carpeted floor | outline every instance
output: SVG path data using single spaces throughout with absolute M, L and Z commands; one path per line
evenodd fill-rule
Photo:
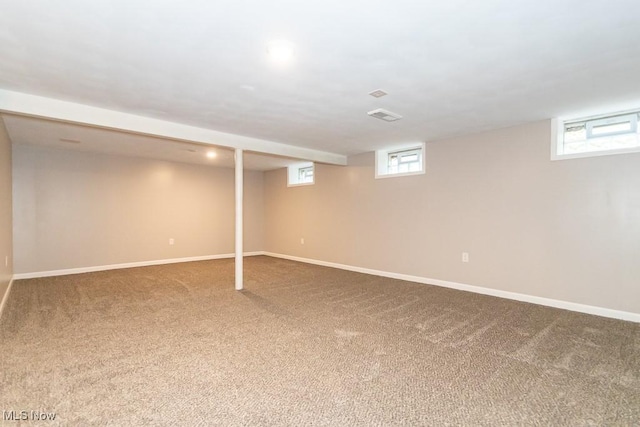
M 209 261 L 16 281 L 0 324 L 0 408 L 6 416 L 32 415 L 30 411 L 53 412 L 57 418 L 37 425 L 225 425 L 328 425 L 332 426 L 453 425 L 542 425 L 565 426 L 596 425 L 640 425 L 640 325 L 485 296 L 265 257 L 245 258 L 247 291 L 233 291 L 233 260 Z

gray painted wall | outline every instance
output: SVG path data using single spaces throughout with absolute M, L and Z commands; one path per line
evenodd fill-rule
M 2 118 L 0 116 L 0 303 L 9 285 L 13 272 L 12 227 L 12 148 Z M 5 257 L 8 257 L 8 265 L 5 265 Z
M 316 185 L 288 188 L 284 169 L 265 173 L 265 249 L 271 252 L 391 272 L 449 281 L 612 309 L 640 313 L 640 154 L 617 155 L 550 162 L 550 121 L 546 121 L 428 144 L 426 148 L 426 174 L 417 176 L 374 179 L 374 154 L 351 156 L 348 167 L 316 165 Z M 463 250 L 470 254 L 470 263 L 460 262 Z
M 25 273 L 126 263 L 233 253 L 234 248 L 234 169 L 202 166 L 129 157 L 55 149 L 19 144 L 14 144 L 14 229 L 15 273 Z M 245 251 L 263 250 L 263 172 L 245 171 Z M 175 239 L 175 245 L 169 246 L 169 238 Z

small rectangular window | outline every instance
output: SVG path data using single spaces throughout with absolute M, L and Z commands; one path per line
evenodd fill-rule
M 409 150 L 394 152 L 388 154 L 388 173 L 393 174 L 415 172 L 419 172 L 421 168 L 421 149 L 412 149 L 414 150 Z
M 310 185 L 314 184 L 314 164 L 310 162 L 300 163 L 301 164 L 292 165 L 288 167 L 288 186 Z
M 382 150 L 376 151 L 376 178 L 381 178 L 385 177 L 411 175 L 424 173 L 424 163 L 423 159 L 424 151 L 424 143 L 421 144 L 392 149 Z
M 572 158 L 635 152 L 640 151 L 640 135 L 638 127 L 639 111 L 620 113 L 584 118 L 560 121 L 554 124 L 555 134 L 552 143 L 552 159 Z

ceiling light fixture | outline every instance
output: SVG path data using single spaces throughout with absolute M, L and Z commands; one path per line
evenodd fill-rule
M 208 151 L 206 154 L 207 158 L 212 159 L 216 157 L 217 156 L 216 152 L 212 151 Z
M 294 53 L 294 47 L 292 43 L 286 40 L 275 40 L 267 43 L 267 52 L 272 61 L 279 64 L 284 64 L 289 63 L 293 59 Z

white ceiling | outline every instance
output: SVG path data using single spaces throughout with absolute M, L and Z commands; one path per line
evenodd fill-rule
M 52 148 L 103 153 L 204 165 L 230 168 L 234 167 L 234 151 L 220 147 L 173 140 L 67 123 L 13 115 L 3 115 L 3 120 L 12 143 L 43 146 Z M 245 152 L 243 156 L 244 169 L 265 171 L 280 168 L 299 162 L 299 160 L 282 157 Z M 207 158 L 207 152 L 215 152 L 215 158 Z
M 194 0 L 179 2 L 172 0 L 62 0 L 43 4 L 41 0 L 0 1 L 0 88 L 68 101 L 229 133 L 345 155 L 363 152 L 407 142 L 427 141 L 559 116 L 640 106 L 640 33 L 638 0 L 449 0 L 445 1 L 417 0 L 330 0 L 316 1 Z M 296 45 L 295 62 L 286 67 L 273 66 L 266 57 L 266 43 L 275 38 L 286 38 Z M 367 111 L 382 107 L 405 117 L 391 124 L 367 116 Z M 378 88 L 390 94 L 377 100 L 367 94 Z

